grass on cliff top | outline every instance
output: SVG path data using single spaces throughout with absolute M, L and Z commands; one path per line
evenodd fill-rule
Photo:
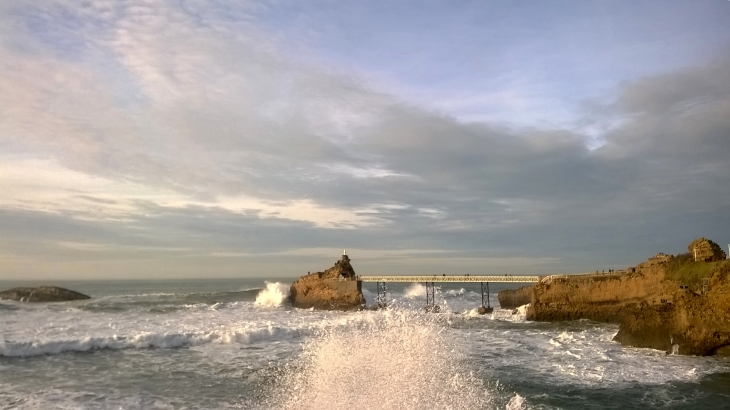
M 687 253 L 678 255 L 668 262 L 665 279 L 676 281 L 689 286 L 697 286 L 701 284 L 702 278 L 707 278 L 711 277 L 713 271 L 719 266 L 727 265 L 728 261 L 708 262 L 695 262 L 691 254 Z

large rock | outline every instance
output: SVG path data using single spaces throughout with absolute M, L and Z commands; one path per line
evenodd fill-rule
M 698 238 L 688 245 L 688 250 L 690 255 L 696 258 L 696 261 L 701 262 L 712 262 L 726 259 L 726 254 L 718 244 L 705 238 Z
M 645 347 L 690 355 L 702 355 L 723 354 L 730 344 L 730 290 L 730 262 L 721 262 L 714 267 L 710 281 L 710 287 L 706 293 L 693 292 L 682 288 L 676 290 L 672 298 L 665 299 L 664 303 L 652 305 L 644 304 L 630 314 L 624 316 L 614 340 L 626 345 L 637 347 Z
M 290 299 L 294 307 L 301 308 L 312 308 L 324 310 L 357 310 L 363 307 L 365 303 L 361 282 L 357 280 L 355 272 L 347 255 L 343 255 L 342 259 L 336 262 L 334 266 L 322 272 L 316 272 L 303 276 L 292 284 L 290 291 Z
M 665 267 L 672 258 L 670 255 L 658 254 L 647 261 L 618 275 L 579 275 L 554 278 L 552 280 L 539 283 L 534 286 L 534 298 L 531 308 L 528 312 L 528 319 L 542 321 L 553 321 L 587 319 L 605 322 L 620 322 L 624 315 L 630 312 L 642 303 L 656 304 L 668 298 L 667 293 L 672 293 L 671 289 L 679 287 L 664 283 Z
M 524 286 L 517 289 L 513 289 L 503 290 L 498 293 L 498 299 L 501 309 L 514 309 L 521 306 L 526 305 L 532 302 L 533 289 L 534 289 L 533 285 L 527 285 L 529 286 Z
M 50 286 L 42 286 L 40 287 L 19 287 L 0 292 L 0 299 L 17 301 L 22 302 L 50 302 L 69 301 L 90 299 L 89 296 L 70 290 L 58 287 Z
M 722 260 L 726 256 L 713 241 L 702 238 L 689 245 L 691 258 L 685 255 L 675 256 L 659 254 L 619 275 L 584 275 L 553 278 L 535 285 L 532 307 L 528 312 L 528 319 L 547 321 L 582 319 L 619 323 L 619 331 L 613 340 L 629 346 L 651 348 L 680 354 L 699 355 L 728 354 L 730 349 L 730 261 Z M 709 277 L 706 286 L 691 288 L 691 282 L 697 280 L 696 272 L 702 272 L 703 277 Z M 693 260 L 694 248 L 698 250 L 698 263 Z

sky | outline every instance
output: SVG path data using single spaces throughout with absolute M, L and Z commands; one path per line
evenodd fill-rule
M 730 240 L 730 0 L 415 1 L 285 0 L 5 0 L 0 3 L 0 279 L 148 279 L 240 277 L 291 277 L 328 268 L 346 248 L 357 274 L 547 274 L 588 272 L 634 265 L 659 252 L 681 254 L 693 239 L 707 236 L 727 250 Z

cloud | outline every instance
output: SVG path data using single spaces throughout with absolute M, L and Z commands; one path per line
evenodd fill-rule
M 292 56 L 273 34 L 256 25 L 258 3 L 176 4 L 164 1 L 67 1 L 33 3 L 11 2 L 0 13 L 0 104 L 5 112 L 0 123 L 0 219 L 0 257 L 14 261 L 7 272 L 73 272 L 75 260 L 92 277 L 94 269 L 118 272 L 152 263 L 162 276 L 205 269 L 217 275 L 235 275 L 237 265 L 259 272 L 298 272 L 297 262 L 327 261 L 321 249 L 351 247 L 367 257 L 366 269 L 387 272 L 392 262 L 422 270 L 428 254 L 428 270 L 463 268 L 504 269 L 504 260 L 535 270 L 593 270 L 594 263 L 619 260 L 632 264 L 655 252 L 679 250 L 695 236 L 721 236 L 729 229 L 730 171 L 730 63 L 724 60 L 675 73 L 623 82 L 615 102 L 590 105 L 578 123 L 603 130 L 601 147 L 586 147 L 588 136 L 575 129 L 509 127 L 503 123 L 468 122 L 399 100 L 354 75 Z

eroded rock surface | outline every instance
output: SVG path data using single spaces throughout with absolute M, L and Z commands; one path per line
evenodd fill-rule
M 584 275 L 572 277 L 559 277 L 535 285 L 532 307 L 528 311 L 528 319 L 543 321 L 586 319 L 620 324 L 620 329 L 614 339 L 625 345 L 657 349 L 672 353 L 698 355 L 727 354 L 730 344 L 730 261 L 716 259 L 724 256 L 714 242 L 701 238 L 688 246 L 690 250 L 698 249 L 698 263 L 684 255 L 676 257 L 662 253 L 618 275 Z M 689 286 L 685 279 L 697 281 L 707 277 L 706 286 Z M 691 272 L 702 272 L 702 278 L 693 277 Z
M 533 291 L 533 284 L 515 289 L 503 290 L 498 293 L 498 299 L 501 309 L 513 309 L 531 303 Z
M 90 299 L 90 297 L 81 293 L 59 287 L 49 286 L 43 286 L 39 287 L 20 287 L 14 288 L 4 291 L 0 291 L 0 299 L 17 301 L 22 302 L 54 302 Z
M 356 275 L 347 255 L 343 255 L 342 259 L 336 262 L 334 266 L 322 272 L 316 272 L 303 276 L 292 284 L 290 291 L 290 299 L 294 307 L 303 308 L 312 308 L 324 310 L 360 310 L 365 303 L 360 282 L 356 280 Z
M 688 245 L 689 254 L 694 257 L 696 253 L 696 261 L 709 262 L 720 261 L 726 259 L 726 254 L 718 244 L 705 238 L 699 238 Z

